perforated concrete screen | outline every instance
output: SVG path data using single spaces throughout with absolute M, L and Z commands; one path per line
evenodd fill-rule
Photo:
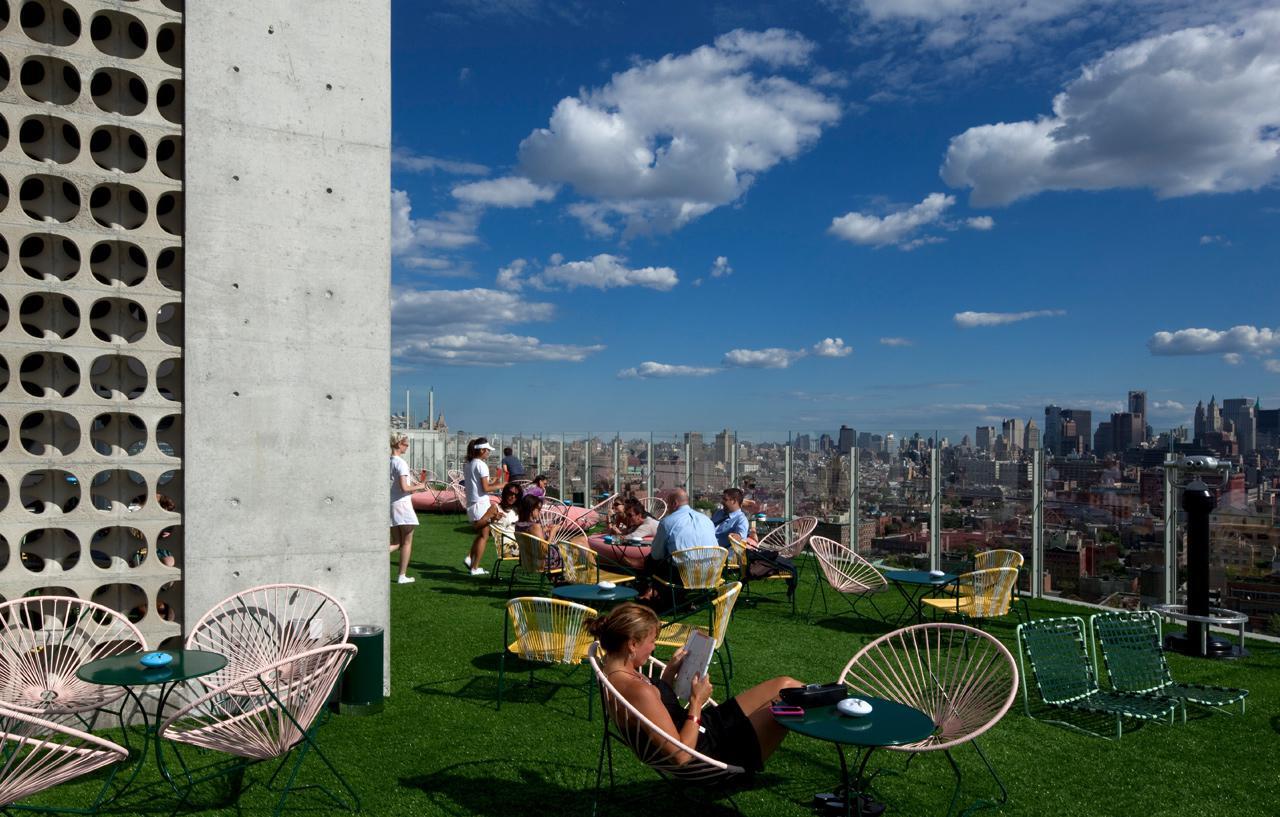
M 67 593 L 106 604 L 131 616 L 153 646 L 179 635 L 182 612 L 183 522 L 183 43 L 182 0 L 0 0 L 0 593 L 7 601 L 36 591 Z

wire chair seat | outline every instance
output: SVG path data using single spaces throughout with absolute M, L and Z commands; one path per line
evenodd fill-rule
M 591 607 L 561 599 L 538 597 L 518 597 L 507 600 L 503 642 L 505 647 L 500 657 L 497 699 L 497 708 L 501 708 L 504 688 L 505 664 L 508 652 L 524 660 L 550 664 L 575 666 L 583 662 L 593 641 L 587 627 L 599 614 Z M 592 705 L 592 694 L 588 687 L 589 719 Z M 515 640 L 508 644 L 508 633 L 514 630 Z
M 588 530 L 606 521 L 613 503 L 618 495 L 612 493 L 586 509 L 577 519 L 578 524 L 584 529 Z
M 345 608 L 337 599 L 318 589 L 304 585 L 280 583 L 258 586 L 230 596 L 205 613 L 192 628 L 186 642 L 187 649 L 210 651 L 227 656 L 228 662 L 224 668 L 199 679 L 204 688 L 219 687 L 244 677 L 252 678 L 260 669 L 295 655 L 305 654 L 318 648 L 345 643 L 348 637 L 349 621 Z M 228 694 L 239 694 L 257 682 L 251 680 L 243 687 L 231 687 Z
M 1004 616 L 1012 609 L 1013 592 L 1018 573 L 1016 567 L 1000 567 L 977 570 L 961 575 L 957 582 L 959 588 L 955 596 L 920 599 L 923 603 L 940 611 L 976 619 Z
M 106 657 L 146 649 L 145 637 L 124 615 L 101 604 L 68 596 L 33 596 L 0 604 L 0 699 L 5 707 L 33 716 L 58 719 L 64 716 L 86 713 L 120 700 L 126 694 L 123 688 L 92 684 L 78 678 L 75 671 L 84 664 Z
M 656 519 L 661 519 L 666 515 L 667 507 L 666 501 L 657 497 L 646 497 L 639 500 L 647 515 Z
M 616 584 L 634 581 L 636 576 L 630 573 L 620 572 L 600 567 L 599 556 L 589 545 L 584 544 L 576 538 L 554 544 L 559 549 L 563 571 L 563 576 L 566 581 L 573 584 L 592 584 L 604 581 L 610 581 Z
M 888 586 L 888 582 L 877 568 L 850 548 L 837 541 L 822 536 L 810 536 L 808 544 L 818 560 L 819 566 L 829 586 L 848 600 L 852 610 L 856 612 L 858 602 L 865 598 L 880 615 L 872 596 Z M 825 593 L 820 582 L 815 584 L 815 589 L 822 592 L 825 609 Z
M 129 753 L 124 747 L 82 731 L 0 705 L 0 745 L 3 751 L 3 762 L 0 766 L 0 810 L 20 800 L 126 759 Z
M 1118 691 L 1174 699 L 1178 704 L 1185 724 L 1187 702 L 1218 708 L 1240 702 L 1243 715 L 1249 690 L 1212 685 L 1180 683 L 1173 679 L 1161 645 L 1160 618 L 1154 611 L 1117 611 L 1096 614 L 1090 617 L 1090 628 L 1103 659 L 1113 688 Z M 1095 652 L 1094 667 L 1098 666 Z

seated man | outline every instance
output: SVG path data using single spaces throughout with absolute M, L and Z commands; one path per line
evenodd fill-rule
M 715 535 L 718 543 L 726 550 L 730 549 L 729 536 L 735 534 L 744 539 L 748 537 L 749 523 L 745 514 L 741 507 L 743 494 L 739 488 L 728 488 L 722 494 L 722 507 L 712 515 L 711 520 L 715 528 Z
M 649 541 L 654 537 L 658 528 L 658 521 L 647 515 L 641 503 L 633 498 L 628 498 L 623 505 L 622 519 L 619 525 L 610 527 L 610 532 L 621 540 L 613 543 L 606 543 L 603 535 L 594 535 L 589 538 L 589 544 L 600 556 L 602 561 L 608 561 L 635 570 L 642 570 L 645 565 L 645 559 L 650 553 Z
M 669 578 L 672 574 L 669 559 L 671 553 L 699 546 L 717 545 L 715 528 L 708 517 L 690 506 L 687 491 L 677 488 L 670 496 L 671 509 L 659 523 L 645 567 L 650 574 Z

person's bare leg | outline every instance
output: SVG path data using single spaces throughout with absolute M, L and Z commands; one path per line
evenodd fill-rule
M 398 526 L 400 536 L 399 575 L 404 576 L 407 572 L 410 560 L 415 526 L 406 525 Z
M 389 528 L 390 532 L 389 552 L 394 552 L 400 547 L 399 532 L 399 526 L 393 526 Z
M 789 731 L 774 718 L 768 707 L 778 699 L 779 690 L 788 687 L 804 686 L 803 682 L 790 677 L 783 676 L 771 679 L 739 694 L 734 698 L 751 723 L 760 745 L 762 762 L 768 759 L 778 747 Z
M 489 535 L 489 523 L 493 513 L 487 513 L 482 519 L 473 524 L 476 534 L 469 552 L 470 564 L 473 570 L 481 566 L 481 561 Z

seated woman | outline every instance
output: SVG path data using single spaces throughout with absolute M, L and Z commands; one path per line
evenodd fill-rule
M 642 504 L 634 498 L 630 498 L 625 501 L 622 518 L 619 524 L 610 528 L 610 533 L 622 540 L 611 543 L 606 543 L 603 535 L 594 535 L 589 538 L 589 544 L 603 560 L 637 570 L 643 568 L 650 551 L 649 544 L 657 530 L 658 520 L 647 515 Z
M 515 505 L 516 519 L 513 528 L 515 533 L 525 533 L 540 539 L 546 540 L 546 534 L 540 522 L 540 514 L 543 502 L 541 496 L 529 494 L 527 490 Z M 558 549 L 552 547 L 548 553 L 546 569 L 551 570 L 561 569 L 562 565 L 562 560 Z
M 531 483 L 524 488 L 525 495 L 530 496 L 544 497 L 546 494 L 547 478 L 545 474 L 539 474 L 534 477 Z
M 789 731 L 776 721 L 769 708 L 778 698 L 780 689 L 804 684 L 785 675 L 766 681 L 718 705 L 706 706 L 712 691 L 712 684 L 704 673 L 694 678 L 688 707 L 681 706 L 671 686 L 684 659 L 684 649 L 677 651 L 656 683 L 640 672 L 652 653 L 660 624 L 658 617 L 651 609 L 635 603 L 623 603 L 605 616 L 592 622 L 590 628 L 604 652 L 601 668 L 618 693 L 659 728 L 705 755 L 752 772 L 760 771 Z M 672 761 L 683 765 L 691 756 L 677 747 L 669 746 Z
M 523 494 L 520 486 L 509 483 L 503 487 L 498 505 L 499 515 L 491 524 L 491 530 L 499 547 L 503 547 L 509 543 L 514 542 L 515 525 L 518 520 L 516 509 L 517 505 Z

